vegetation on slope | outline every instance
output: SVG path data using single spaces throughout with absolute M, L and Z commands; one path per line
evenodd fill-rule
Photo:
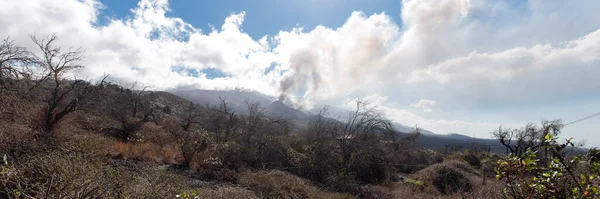
M 523 129 L 506 131 L 501 129 L 494 134 L 512 155 L 505 157 L 475 151 L 443 152 L 420 148 L 415 142 L 418 132 L 406 136 L 397 132 L 391 122 L 382 117 L 375 106 L 358 100 L 355 110 L 342 122 L 330 118 L 326 107 L 310 119 L 305 130 L 292 133 L 295 128 L 289 119 L 270 116 L 259 102 L 246 100 L 243 114 L 236 112 L 224 98 L 218 106 L 202 106 L 165 92 L 150 91 L 141 86 L 125 86 L 111 83 L 109 76 L 95 83 L 67 78 L 69 72 L 84 67 L 78 64 L 83 57 L 80 51 L 64 51 L 53 44 L 58 39 L 53 36 L 39 38 L 31 36 L 41 53 L 37 56 L 7 39 L 0 48 L 0 155 L 5 155 L 0 168 L 0 198 L 171 198 L 175 197 L 190 198 L 424 198 L 438 197 L 459 198 L 498 198 L 502 196 L 515 198 L 536 197 L 549 197 L 553 194 L 566 197 L 592 197 L 597 195 L 598 164 L 597 151 L 581 158 L 563 155 L 567 145 L 555 142 L 561 125 L 557 122 L 545 123 L 540 129 L 529 125 Z M 494 167 L 499 181 L 485 180 L 493 175 Z M 543 153 L 543 160 L 533 155 Z M 568 182 L 557 187 L 558 182 Z

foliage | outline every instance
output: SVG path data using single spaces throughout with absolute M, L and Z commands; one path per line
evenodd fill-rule
M 565 154 L 567 147 L 574 147 L 571 137 L 560 145 L 557 134 L 547 133 L 540 139 L 542 149 L 550 153 L 547 159 L 539 158 L 538 152 L 530 148 L 519 156 L 514 154 L 510 154 L 503 160 L 499 160 L 496 170 L 496 179 L 506 182 L 502 193 L 509 198 L 594 198 L 600 196 L 599 188 L 600 184 L 600 164 L 594 160 L 593 151 L 589 151 L 591 155 L 570 157 Z

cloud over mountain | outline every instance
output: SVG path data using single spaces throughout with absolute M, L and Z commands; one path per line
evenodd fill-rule
M 588 93 L 599 88 L 600 40 L 599 1 L 586 1 L 532 0 L 520 2 L 481 0 L 402 0 L 401 15 L 401 21 L 395 21 L 384 12 L 368 15 L 359 11 L 353 12 L 340 27 L 296 27 L 254 39 L 242 29 L 246 16 L 259 13 L 236 12 L 225 18 L 220 26 L 205 30 L 193 26 L 184 19 L 172 16 L 168 0 L 141 0 L 127 18 L 110 18 L 100 22 L 106 7 L 98 0 L 22 0 L 4 2 L 0 9 L 0 37 L 10 36 L 20 44 L 33 48 L 26 35 L 33 34 L 42 35 L 56 33 L 64 47 L 81 46 L 86 52 L 85 69 L 72 74 L 77 77 L 97 79 L 108 73 L 113 80 L 123 82 L 139 82 L 160 90 L 180 88 L 217 89 L 242 88 L 256 90 L 307 107 L 318 103 L 342 103 L 359 95 L 376 95 L 384 98 L 382 107 L 393 119 L 410 125 L 417 124 L 434 130 L 479 132 L 489 127 L 512 121 L 487 119 L 478 120 L 429 118 L 410 112 L 410 105 L 431 111 L 433 106 L 442 109 L 448 107 L 463 108 L 492 107 L 499 108 L 535 102 L 546 103 L 568 103 L 573 97 L 599 98 Z M 205 71 L 215 71 L 222 75 L 211 75 Z M 437 99 L 430 103 L 420 99 Z M 426 114 L 438 114 L 437 110 Z

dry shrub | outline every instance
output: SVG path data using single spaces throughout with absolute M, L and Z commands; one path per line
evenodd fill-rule
M 424 182 L 429 186 L 433 186 L 434 190 L 442 194 L 447 194 L 467 192 L 471 191 L 476 183 L 475 180 L 477 172 L 466 163 L 460 161 L 452 160 L 441 163 L 432 165 L 414 174 L 413 177 Z M 425 189 L 431 190 L 431 188 L 427 188 Z
M 480 176 L 480 172 L 476 169 L 474 168 L 464 161 L 456 160 L 450 160 L 443 162 L 443 164 L 449 167 L 458 169 L 459 170 L 466 173 L 467 174 L 475 175 L 476 176 Z
M 262 171 L 254 173 L 245 173 L 241 175 L 239 182 L 240 186 L 246 187 L 251 190 L 257 195 L 262 198 L 353 198 L 353 196 L 347 194 L 329 193 L 320 190 L 312 185 L 306 180 L 289 173 L 281 171 Z
M 443 167 L 438 170 L 435 178 L 433 181 L 433 185 L 443 194 L 453 193 L 458 192 L 467 192 L 472 189 L 472 185 L 467 177 L 462 173 L 454 169 L 447 167 Z
M 111 149 L 108 151 L 108 155 L 114 158 L 121 159 L 130 159 L 137 160 L 150 161 L 158 163 L 173 164 L 178 164 L 182 162 L 182 157 L 181 153 L 178 148 L 172 145 L 167 145 L 161 146 L 157 144 L 153 143 L 146 142 L 142 143 L 126 143 L 115 141 L 112 145 Z
M 478 157 L 484 154 L 480 154 L 468 151 L 457 151 L 459 152 L 454 152 L 450 154 L 446 157 L 446 159 L 450 159 L 461 160 L 466 162 L 470 165 L 474 167 L 478 168 L 482 166 L 482 161 L 480 157 Z
M 0 181 L 2 189 L 0 197 L 17 198 L 23 197 L 28 198 L 93 198 L 91 197 L 112 198 L 122 190 L 121 182 L 117 171 L 104 165 L 93 158 L 80 154 L 67 154 L 55 151 L 46 154 L 42 154 L 21 159 L 13 164 L 3 166 L 0 175 Z
M 431 192 L 418 190 L 415 190 L 413 186 L 406 184 L 400 184 L 394 189 L 392 193 L 395 199 L 415 199 L 436 198 L 440 198 L 439 194 L 435 191 Z
M 311 187 L 309 183 L 305 180 L 288 173 L 280 171 L 262 171 L 255 173 L 247 173 L 242 175 L 239 181 L 241 185 L 248 188 L 256 193 L 263 198 L 309 198 L 310 192 L 314 191 L 314 187 Z
M 240 150 L 239 145 L 219 144 L 220 145 L 215 145 L 206 150 L 196 152 L 189 162 L 189 167 L 196 172 L 198 176 L 204 180 L 226 182 L 234 183 L 238 181 L 239 176 L 237 171 L 244 170 L 244 164 L 240 161 L 243 157 Z
M 150 168 L 143 171 L 134 178 L 134 183 L 129 189 L 126 195 L 129 195 L 129 197 L 138 198 L 173 198 L 179 193 L 187 188 L 185 185 L 184 178 L 170 173 L 165 170 L 156 168 Z
M 417 199 L 434 198 L 457 199 L 473 198 L 482 199 L 499 199 L 504 197 L 500 194 L 501 188 L 497 182 L 491 181 L 485 185 L 481 185 L 474 187 L 471 192 L 467 192 L 455 193 L 447 195 L 441 195 L 436 191 L 426 191 L 416 190 L 406 184 L 398 184 L 393 191 L 394 199 Z
M 159 126 L 153 123 L 146 123 L 141 126 L 141 127 L 136 133 L 136 139 L 144 142 L 148 142 L 155 143 L 162 146 L 165 145 L 176 142 L 174 137 L 173 134 L 164 129 L 164 127 Z
M 39 138 L 38 138 L 37 134 L 31 131 L 28 126 L 24 125 L 20 125 L 0 124 L 0 151 L 1 155 L 6 154 L 13 157 L 17 157 L 26 156 L 30 154 L 36 154 L 40 151 L 43 151 L 45 147 L 43 143 L 38 143 Z
M 222 186 L 211 188 L 205 188 L 199 189 L 193 192 L 194 198 L 203 199 L 259 199 L 259 197 L 255 195 L 252 191 L 242 188 L 238 187 Z
M 227 169 L 228 168 L 216 167 L 209 167 L 207 168 L 197 168 L 196 173 L 198 176 L 204 180 L 212 181 L 225 182 L 233 183 L 238 181 L 239 177 L 239 173 L 233 170 Z
M 395 169 L 399 172 L 404 173 L 413 173 L 425 168 L 428 165 L 430 165 L 443 162 L 444 158 L 440 152 L 434 150 L 426 149 L 419 149 L 411 148 L 397 153 L 397 159 L 399 166 Z
M 66 153 L 79 153 L 89 155 L 87 156 L 99 157 L 103 156 L 107 154 L 111 146 L 114 142 L 114 139 L 106 137 L 102 135 L 89 133 L 79 133 L 75 134 L 71 133 L 61 133 L 63 132 L 57 134 L 59 137 L 54 139 L 60 139 L 60 150 Z
M 360 188 L 360 193 L 358 194 L 359 198 L 369 198 L 386 199 L 390 199 L 394 198 L 394 195 L 390 189 L 386 187 L 381 186 L 369 185 L 365 185 Z

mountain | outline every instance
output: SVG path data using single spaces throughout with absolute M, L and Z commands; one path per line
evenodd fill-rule
M 292 132 L 300 132 L 308 128 L 310 118 L 316 116 L 325 105 L 319 104 L 308 111 L 296 109 L 289 106 L 273 97 L 255 91 L 239 90 L 189 90 L 185 91 L 179 90 L 173 90 L 169 92 L 182 98 L 198 104 L 212 106 L 220 106 L 221 99 L 225 99 L 232 111 L 243 114 L 247 114 L 247 101 L 253 102 L 257 102 L 262 106 L 269 117 L 288 120 L 294 125 Z M 488 139 L 476 138 L 456 133 L 446 134 L 437 134 L 425 129 L 419 128 L 420 135 L 416 141 L 421 147 L 438 150 L 457 150 L 464 149 L 489 150 L 496 153 L 505 153 L 505 148 L 496 139 Z M 342 122 L 345 121 L 351 111 L 343 108 L 332 106 L 328 106 L 328 117 Z M 415 132 L 415 127 L 406 126 L 396 122 L 392 123 L 402 136 Z
M 286 105 L 281 101 L 278 100 L 271 103 L 267 107 L 267 112 L 270 117 L 285 119 L 292 120 L 308 120 L 310 116 L 309 113 L 307 113 L 303 111 L 292 108 Z
M 234 90 L 208 90 L 196 89 L 194 90 L 169 90 L 168 92 L 176 95 L 195 103 L 202 105 L 215 106 L 219 106 L 221 103 L 221 99 L 226 101 L 230 109 L 238 113 L 247 114 L 247 106 L 246 102 L 258 102 L 261 107 L 264 107 L 271 104 L 272 102 L 276 100 L 275 98 L 261 93 L 260 92 L 243 90 L 238 89 Z

